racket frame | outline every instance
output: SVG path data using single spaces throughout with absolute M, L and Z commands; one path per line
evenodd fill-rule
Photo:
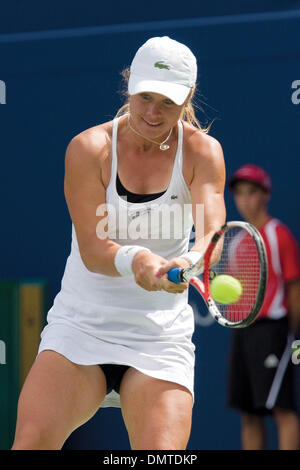
M 235 328 L 241 328 L 246 327 L 253 323 L 259 313 L 263 303 L 267 286 L 268 270 L 267 257 L 265 245 L 262 237 L 258 230 L 250 223 L 241 221 L 229 221 L 218 231 L 214 234 L 208 247 L 200 260 L 192 266 L 181 271 L 180 276 L 181 281 L 189 283 L 200 292 L 205 302 L 210 313 L 219 324 L 226 327 Z M 248 316 L 241 320 L 235 322 L 227 319 L 221 314 L 210 292 L 210 261 L 211 255 L 217 243 L 226 232 L 233 227 L 240 227 L 248 232 L 254 241 L 257 249 L 260 266 L 259 284 L 254 305 Z M 197 277 L 195 277 L 203 273 L 203 281 Z

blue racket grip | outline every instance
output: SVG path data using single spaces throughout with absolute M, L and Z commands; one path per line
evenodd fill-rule
M 181 274 L 182 270 L 181 268 L 172 268 L 168 273 L 168 280 L 174 283 L 178 283 L 182 282 L 181 278 Z

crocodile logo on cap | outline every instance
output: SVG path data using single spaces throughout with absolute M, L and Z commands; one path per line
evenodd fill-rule
M 155 67 L 159 68 L 160 69 L 168 69 L 168 71 L 170 67 L 169 66 L 169 65 L 164 64 L 163 61 L 159 61 L 155 63 L 154 66 Z

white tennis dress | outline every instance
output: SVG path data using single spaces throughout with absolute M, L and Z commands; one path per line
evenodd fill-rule
M 39 353 L 44 350 L 54 350 L 77 364 L 87 365 L 108 363 L 129 365 L 147 375 L 156 378 L 174 382 L 186 387 L 194 395 L 194 346 L 192 339 L 194 328 L 194 320 L 192 308 L 188 303 L 188 292 L 173 294 L 162 291 L 148 292 L 137 285 L 132 277 L 113 277 L 91 272 L 86 268 L 81 258 L 74 226 L 72 226 L 72 239 L 71 252 L 67 260 L 60 291 L 47 315 L 47 324 L 42 332 Z M 189 238 L 193 223 L 190 193 L 182 175 L 182 153 L 183 131 L 182 123 L 178 121 L 178 145 L 171 180 L 167 191 L 156 199 L 146 203 L 129 203 L 118 195 L 116 188 L 117 164 L 117 140 L 118 118 L 113 121 L 111 179 L 106 191 L 106 199 L 110 223 L 108 233 L 111 238 L 121 245 L 142 245 L 167 259 L 184 254 L 188 251 Z M 120 406 L 119 394 L 113 391 L 106 396 L 102 406 Z M 165 224 L 169 209 L 171 224 Z M 132 239 L 124 238 L 126 233 L 130 235 Z

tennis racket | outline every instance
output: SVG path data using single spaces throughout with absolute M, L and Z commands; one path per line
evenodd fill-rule
M 204 300 L 210 313 L 219 324 L 226 327 L 239 328 L 248 326 L 255 320 L 262 306 L 265 295 L 267 280 L 267 257 L 264 242 L 258 230 L 251 224 L 240 221 L 228 222 L 218 231 L 214 234 L 203 256 L 197 263 L 186 269 L 174 268 L 168 272 L 168 279 L 174 283 L 187 282 L 199 292 Z M 236 302 L 223 304 L 213 299 L 210 290 L 210 284 L 215 275 L 226 274 L 232 276 L 239 281 L 242 287 L 242 293 Z

